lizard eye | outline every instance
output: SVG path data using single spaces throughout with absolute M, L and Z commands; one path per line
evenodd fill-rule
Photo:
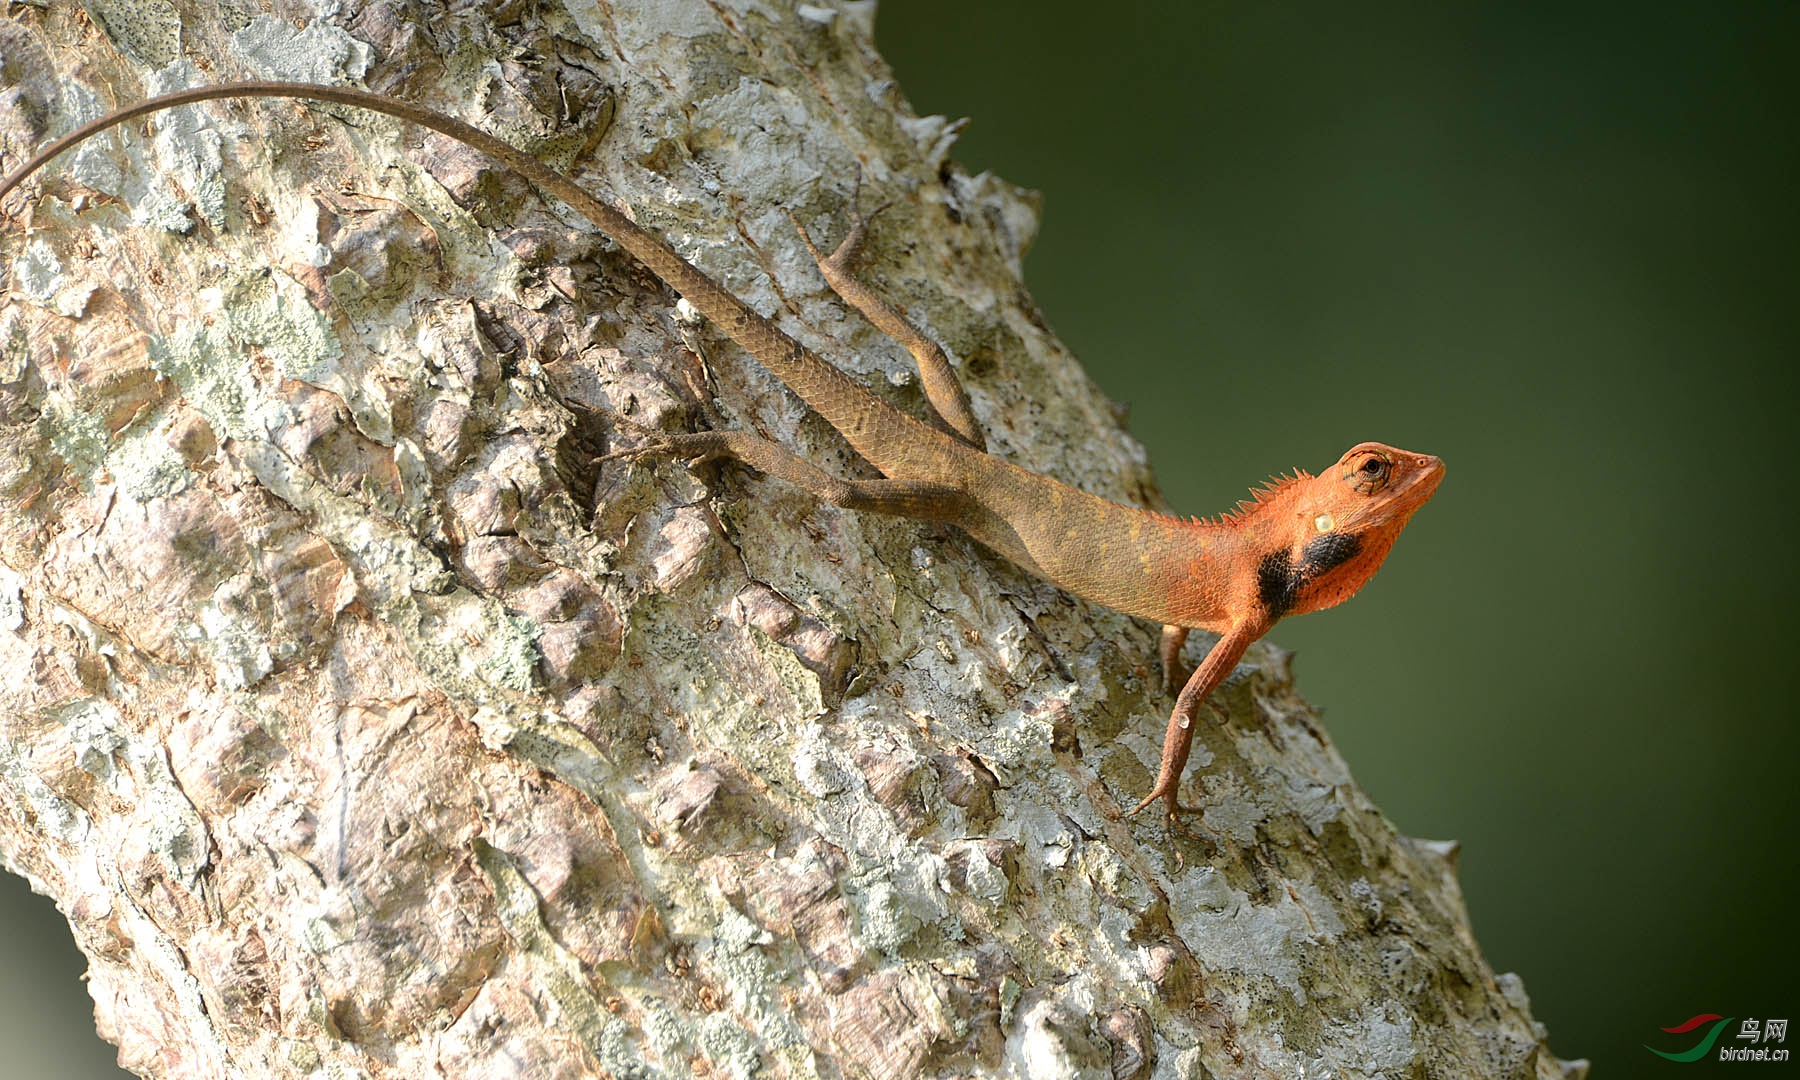
M 1354 491 L 1364 495 L 1373 495 L 1385 487 L 1391 475 L 1391 463 L 1383 456 L 1376 454 L 1369 454 L 1354 463 L 1350 471 L 1344 477 Z

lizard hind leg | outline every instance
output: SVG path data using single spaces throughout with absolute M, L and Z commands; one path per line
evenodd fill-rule
M 853 276 L 867 236 L 868 221 L 856 208 L 852 200 L 852 229 L 829 256 L 821 251 L 796 215 L 788 215 L 828 284 L 847 303 L 884 334 L 905 347 L 917 363 L 932 425 L 978 450 L 986 451 L 985 439 L 966 390 L 962 386 L 941 347 L 905 319 L 898 310 Z
M 729 430 L 647 435 L 642 445 L 607 455 L 602 459 L 665 457 L 691 464 L 720 460 L 734 460 L 767 475 L 792 483 L 826 502 L 846 509 L 943 522 L 958 522 L 970 512 L 969 496 L 961 488 L 940 482 L 896 479 L 848 480 L 832 476 L 780 444 L 747 431 Z

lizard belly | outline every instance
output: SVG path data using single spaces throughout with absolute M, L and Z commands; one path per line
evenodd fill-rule
M 1076 596 L 1140 617 L 1167 624 L 1217 630 L 1226 625 L 1222 589 L 1213 586 L 1221 539 L 1211 527 L 1117 504 L 1003 462 L 1000 477 L 977 477 L 970 489 L 978 508 L 958 524 L 987 546 Z

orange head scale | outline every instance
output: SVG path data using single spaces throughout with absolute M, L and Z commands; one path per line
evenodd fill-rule
M 1255 590 L 1270 623 L 1286 615 L 1322 610 L 1347 600 L 1376 572 L 1410 517 L 1436 490 L 1446 470 L 1440 458 L 1367 441 L 1349 450 L 1338 462 L 1315 477 L 1302 473 L 1273 483 L 1237 512 L 1241 528 L 1264 553 L 1257 562 Z

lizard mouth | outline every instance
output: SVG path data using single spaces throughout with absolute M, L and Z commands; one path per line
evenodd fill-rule
M 1407 452 L 1404 456 L 1410 466 L 1408 479 L 1397 494 L 1403 505 L 1410 509 L 1415 509 L 1429 499 L 1435 492 L 1445 475 L 1446 467 L 1441 459 L 1432 455 Z

